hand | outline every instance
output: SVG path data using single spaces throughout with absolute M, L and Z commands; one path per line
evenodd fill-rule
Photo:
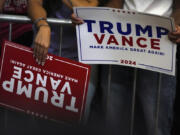
M 83 24 L 85 22 L 80 18 L 78 17 L 73 13 L 71 16 L 72 23 L 76 25 L 79 24 Z
M 49 26 L 41 26 L 39 29 L 39 30 L 35 38 L 34 44 L 34 48 L 33 55 L 35 59 L 38 64 L 43 66 L 45 64 L 46 56 L 47 58 L 48 49 L 50 45 L 50 38 L 51 30 Z
M 177 24 L 174 32 L 169 32 L 168 36 L 171 41 L 175 43 L 180 44 L 180 26 L 178 25 Z

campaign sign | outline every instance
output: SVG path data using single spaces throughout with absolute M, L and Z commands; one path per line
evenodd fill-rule
M 141 13 L 127 10 L 122 10 L 113 8 L 99 7 L 77 7 L 79 8 L 74 8 L 74 12 L 76 15 L 84 20 L 84 24 L 76 26 L 78 49 L 79 58 L 80 62 L 91 64 L 112 64 L 128 66 L 150 70 L 167 74 L 171 75 L 175 75 L 175 65 L 176 45 L 171 42 L 168 38 L 168 32 L 173 31 L 174 27 L 174 23 L 172 18 L 167 17 L 163 17 L 154 15 Z
M 26 113 L 39 117 L 55 121 L 61 121 L 67 123 L 78 123 L 81 121 L 84 111 L 86 99 L 89 77 L 90 70 L 90 66 L 64 58 L 49 54 L 47 58 L 46 62 L 44 66 L 38 65 L 33 58 L 32 51 L 30 48 L 10 42 L 6 41 L 3 45 L 1 57 L 0 76 L 0 105 L 9 108 Z

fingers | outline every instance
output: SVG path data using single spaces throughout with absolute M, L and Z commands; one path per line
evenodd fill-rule
M 83 24 L 84 22 L 81 18 L 77 17 L 74 13 L 71 15 L 72 23 L 75 24 Z
M 169 33 L 168 36 L 171 41 L 175 43 L 178 43 L 179 45 L 180 41 L 180 35 L 178 34 Z
M 172 33 L 174 32 L 170 32 L 168 35 L 169 39 L 173 42 L 175 42 L 177 40 L 177 36 Z
M 38 62 L 38 64 L 44 66 L 47 55 L 46 57 L 47 53 L 44 52 L 46 52 L 46 48 L 45 48 L 41 46 L 40 45 L 38 49 L 39 49 Z
M 169 33 L 168 36 L 171 41 L 178 44 L 180 43 L 180 26 L 176 26 L 176 30 L 172 32 Z
M 38 52 L 38 44 L 34 44 L 33 56 L 36 62 L 38 63 L 38 56 L 37 58 Z
M 175 43 L 180 44 L 180 38 L 175 41 L 177 42 Z
M 42 52 L 41 65 L 44 66 L 47 56 L 48 52 L 48 50 L 49 49 L 45 48 L 44 49 Z
M 34 44 L 34 49 L 33 54 L 35 61 L 36 59 L 37 64 L 38 64 L 43 66 L 45 63 L 47 56 L 48 50 L 50 43 L 50 34 L 51 32 L 50 27 L 44 27 L 46 26 L 42 27 L 44 26 L 40 27 L 35 39 Z
M 34 52 L 33 51 L 34 54 L 33 55 L 35 60 L 38 65 L 40 65 L 44 66 L 47 56 L 48 49 L 37 43 L 35 43 Z

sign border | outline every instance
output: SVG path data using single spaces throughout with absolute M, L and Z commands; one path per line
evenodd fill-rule
M 173 62 L 174 56 L 174 44 L 172 44 L 172 58 L 171 69 L 166 69 L 159 67 L 147 65 L 138 63 L 138 65 L 140 65 L 146 67 L 150 69 L 155 69 L 163 71 L 172 72 L 174 68 L 174 60 Z M 77 28 L 78 27 L 79 34 L 78 38 L 79 37 L 77 41 L 79 42 L 80 46 L 79 51 L 80 49 L 80 60 L 83 61 L 93 61 L 98 62 L 98 61 L 100 62 L 101 61 L 114 62 L 114 64 L 118 62 L 118 60 L 89 60 L 91 59 L 87 60 L 82 58 L 82 50 L 81 45 L 82 47 L 81 42 L 81 38 L 80 34 L 81 36 L 80 32 L 81 34 L 80 30 L 80 26 L 78 24 Z M 85 10 L 83 9 L 88 10 L 86 9 L 91 10 L 110 10 L 110 8 L 101 8 L 103 7 L 99 8 L 95 8 L 96 7 L 92 8 L 75 8 L 76 15 L 78 16 L 78 10 Z M 166 20 L 170 21 L 172 30 L 174 28 L 172 23 L 171 19 L 167 17 L 161 16 L 162 17 L 165 19 L 168 19 Z M 132 11 L 137 13 L 140 14 L 151 15 L 153 14 L 150 14 L 138 12 L 136 11 Z M 152 15 L 154 16 L 158 16 L 159 15 Z M 135 67 L 133 68 L 137 68 L 139 67 Z M 121 65 L 124 66 L 126 65 Z
M 76 65 L 78 64 L 67 62 L 69 61 L 60 60 L 55 58 L 54 60 L 61 62 L 65 62 L 64 63 L 79 67 L 80 68 L 84 69 L 86 70 L 86 74 L 84 87 L 82 104 L 80 112 L 80 117 L 78 121 L 79 122 L 81 122 L 83 116 L 85 112 L 86 107 L 85 106 L 85 96 L 88 92 L 88 76 L 89 68 L 81 66 L 82 65 Z M 3 66 L 5 54 L 7 46 L 8 46 L 18 49 L 25 51 L 29 53 L 33 53 L 32 51 L 25 49 L 27 47 L 22 47 L 18 46 L 18 44 L 12 42 L 6 41 L 5 40 L 4 45 L 2 49 L 3 49 L 3 54 L 1 54 L 2 60 L 1 58 L 0 73 L 0 78 L 1 80 L 2 71 L 4 67 Z M 20 108 L 5 104 L 1 102 L 0 103 L 0 104 L 9 108 L 17 110 L 23 112 L 24 112 L 26 111 Z M 50 118 L 50 120 L 54 121 L 59 122 L 59 121 Z M 84 108 L 84 112 L 83 114 L 83 110 Z M 64 120 L 63 123 L 65 122 Z M 12 45 L 13 44 L 15 45 Z

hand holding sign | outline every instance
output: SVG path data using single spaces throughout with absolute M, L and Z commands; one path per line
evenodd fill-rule
M 169 33 L 169 35 L 168 35 L 171 41 L 173 41 L 175 43 L 180 44 L 180 26 L 178 25 L 176 25 L 175 31 Z
M 90 67 L 87 65 L 63 58 L 52 55 L 48 55 L 48 57 L 45 66 L 37 65 L 32 57 L 32 53 L 33 53 L 31 49 L 11 42 L 6 41 L 3 46 L 2 50 L 0 80 L 0 105 L 6 107 L 20 111 L 30 114 L 37 114 L 38 116 L 42 116 L 54 121 L 62 121 L 70 123 L 76 123 L 81 121 L 83 115 L 86 99 L 87 90 L 89 78 Z
M 90 64 L 113 64 L 127 66 L 135 67 L 173 75 L 175 75 L 175 63 L 176 47 L 168 38 L 168 33 L 174 29 L 174 24 L 172 18 L 164 17 L 148 14 L 140 13 L 132 11 L 116 9 L 114 8 L 99 8 L 97 7 L 85 8 L 74 8 L 74 13 L 79 17 L 83 19 L 85 23 L 81 25 L 76 26 L 77 35 L 79 60 L 82 62 Z

